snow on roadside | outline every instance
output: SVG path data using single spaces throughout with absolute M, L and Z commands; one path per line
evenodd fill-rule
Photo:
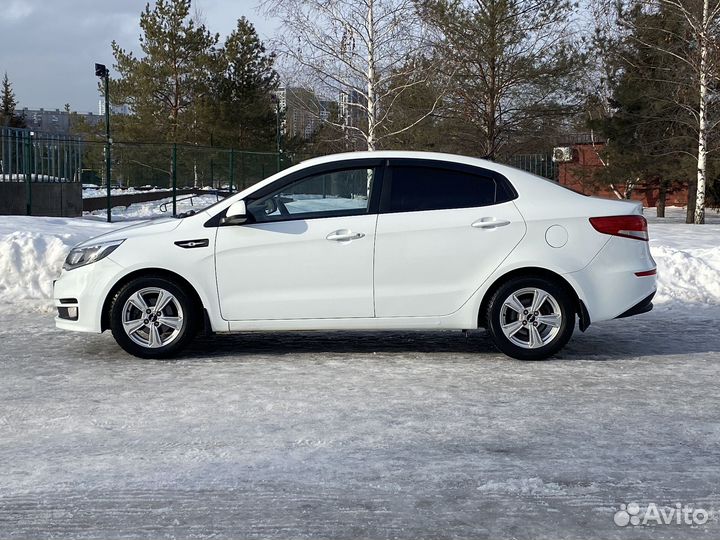
M 666 304 L 674 301 L 683 303 L 720 305 L 720 216 L 716 211 L 706 210 L 706 225 L 688 225 L 684 223 L 685 209 L 677 207 L 667 207 L 666 218 L 655 218 L 655 209 L 645 209 L 644 213 L 649 222 L 650 246 L 652 254 L 658 265 L 658 292 L 655 298 L 656 304 Z
M 172 213 L 172 197 L 139 203 L 134 203 L 127 207 L 123 206 L 116 206 L 112 208 L 112 218 L 119 221 L 128 220 L 148 219 L 156 217 L 171 217 Z M 198 211 L 207 207 L 222 199 L 220 196 L 207 194 L 209 195 L 188 195 L 178 196 L 177 201 L 177 213 L 183 213 L 192 210 Z M 103 209 L 85 213 L 88 216 L 96 216 L 103 219 L 106 215 L 106 209 Z M 165 209 L 164 213 L 161 208 Z
M 72 246 L 90 238 L 127 224 L 111 224 L 89 219 L 56 218 L 13 216 L 0 216 L 0 295 L 3 305 L 24 303 L 33 299 L 49 299 L 52 295 L 52 282 L 60 273 L 64 259 Z
M 156 192 L 160 191 L 165 192 L 171 191 L 172 187 L 156 187 L 147 186 L 137 188 L 133 187 L 111 188 L 111 196 L 128 195 L 140 194 Z M 82 195 L 83 198 L 98 198 L 107 196 L 107 189 L 104 187 L 99 187 L 93 184 L 83 184 Z M 211 191 L 217 189 L 210 186 L 205 186 L 199 189 Z M 177 189 L 187 189 L 187 186 L 182 186 Z M 227 190 L 227 185 L 222 188 Z
M 158 191 L 168 191 L 172 188 L 156 188 L 156 187 L 144 189 L 138 189 L 131 187 L 127 188 L 111 188 L 111 196 L 126 195 L 130 195 L 142 193 L 148 193 Z M 107 196 L 107 189 L 103 187 L 88 187 L 91 185 L 83 185 L 82 196 L 84 198 L 98 198 Z
M 51 307 L 48 301 L 52 296 L 52 282 L 60 273 L 66 255 L 73 246 L 81 242 L 114 229 L 128 225 L 127 221 L 170 216 L 172 198 L 113 208 L 113 223 L 109 224 L 104 221 L 105 210 L 98 211 L 81 218 L 58 218 L 15 216 L 0 216 L 0 307 L 22 304 L 26 306 L 32 304 L 41 309 L 47 310 Z M 218 201 L 217 195 L 203 195 L 192 198 L 182 196 L 178 201 L 178 213 L 204 208 Z M 162 213 L 158 209 L 163 201 L 168 203 L 168 212 Z
M 720 304 L 720 246 L 708 248 L 681 249 L 666 245 L 661 245 L 662 240 L 658 240 L 651 244 L 651 252 L 658 265 L 658 291 L 655 302 L 660 303 L 665 303 L 673 300 L 688 303 Z M 715 227 L 716 238 L 720 239 L 720 227 Z

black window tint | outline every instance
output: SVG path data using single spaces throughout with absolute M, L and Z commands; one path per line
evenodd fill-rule
M 392 168 L 392 177 L 389 206 L 389 212 L 406 212 L 445 209 L 478 207 L 496 204 L 496 183 L 494 179 L 460 171 L 420 166 L 397 166 Z

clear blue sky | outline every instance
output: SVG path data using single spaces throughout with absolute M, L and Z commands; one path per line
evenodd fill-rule
M 98 112 L 97 80 L 94 75 L 94 62 L 100 62 L 110 66 L 113 62 L 110 45 L 113 39 L 126 49 L 138 50 L 139 16 L 147 0 L 0 0 L 0 77 L 6 70 L 12 83 L 20 107 L 56 109 L 69 102 L 73 110 Z M 193 0 L 194 8 L 199 9 L 209 29 L 224 36 L 234 28 L 237 18 L 244 15 L 253 23 L 264 40 L 270 39 L 275 30 L 276 22 L 266 18 L 257 11 L 257 0 Z

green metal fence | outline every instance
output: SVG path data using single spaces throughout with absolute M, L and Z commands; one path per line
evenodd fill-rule
M 506 164 L 542 177 L 557 181 L 558 175 L 556 164 L 552 159 L 552 154 L 522 154 L 510 156 L 507 160 L 504 160 Z
M 35 132 L 26 129 L 0 128 L 0 182 L 21 182 L 26 184 L 27 211 L 30 215 L 32 184 L 39 182 L 81 182 L 86 189 L 95 186 L 106 191 L 109 186 L 113 194 L 104 206 L 113 208 L 115 198 L 125 204 L 127 188 L 177 191 L 188 188 L 220 192 L 224 195 L 244 189 L 290 165 L 290 160 L 274 152 L 256 152 L 204 146 L 166 143 L 147 143 L 116 141 L 111 146 L 110 183 L 108 187 L 106 168 L 106 142 L 102 139 L 84 139 L 79 137 Z
M 163 143 L 142 143 L 121 141 L 112 143 L 111 184 L 116 187 L 159 188 L 208 188 L 236 191 L 243 189 L 278 171 L 278 165 L 284 167 L 286 163 L 278 161 L 278 155 L 273 152 L 255 152 L 203 146 Z M 95 171 L 100 184 L 106 184 L 102 174 L 105 161 L 105 143 L 101 141 L 86 143 L 83 163 L 86 170 Z
M 21 129 L 2 127 L 0 131 L 0 181 L 8 182 L 19 181 L 50 182 L 67 182 L 80 181 L 79 172 L 82 168 L 83 144 L 80 138 L 71 136 L 50 134 Z
M 117 204 L 126 204 L 128 188 L 139 190 L 168 190 L 158 194 L 158 199 L 173 197 L 172 212 L 177 213 L 176 191 L 189 189 L 211 191 L 225 195 L 242 190 L 290 165 L 313 156 L 302 154 L 285 155 L 274 152 L 257 152 L 184 144 L 115 141 L 111 146 L 110 187 L 113 195 L 108 199 L 105 194 L 105 209 L 112 208 Z M 88 189 L 95 185 L 107 194 L 106 151 L 106 140 L 35 132 L 26 129 L 0 128 L 0 182 L 24 182 L 28 215 L 31 207 L 32 184 L 38 182 L 78 182 Z M 557 179 L 557 171 L 550 154 L 526 154 L 512 156 L 504 161 L 508 164 L 553 180 Z M 100 208 L 100 200 L 92 205 L 93 209 Z

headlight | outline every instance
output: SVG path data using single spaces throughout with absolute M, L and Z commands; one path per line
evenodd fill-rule
M 92 245 L 72 248 L 65 260 L 63 267 L 66 270 L 70 270 L 96 262 L 102 259 L 114 251 L 125 240 L 117 240 L 113 241 L 103 242 Z

